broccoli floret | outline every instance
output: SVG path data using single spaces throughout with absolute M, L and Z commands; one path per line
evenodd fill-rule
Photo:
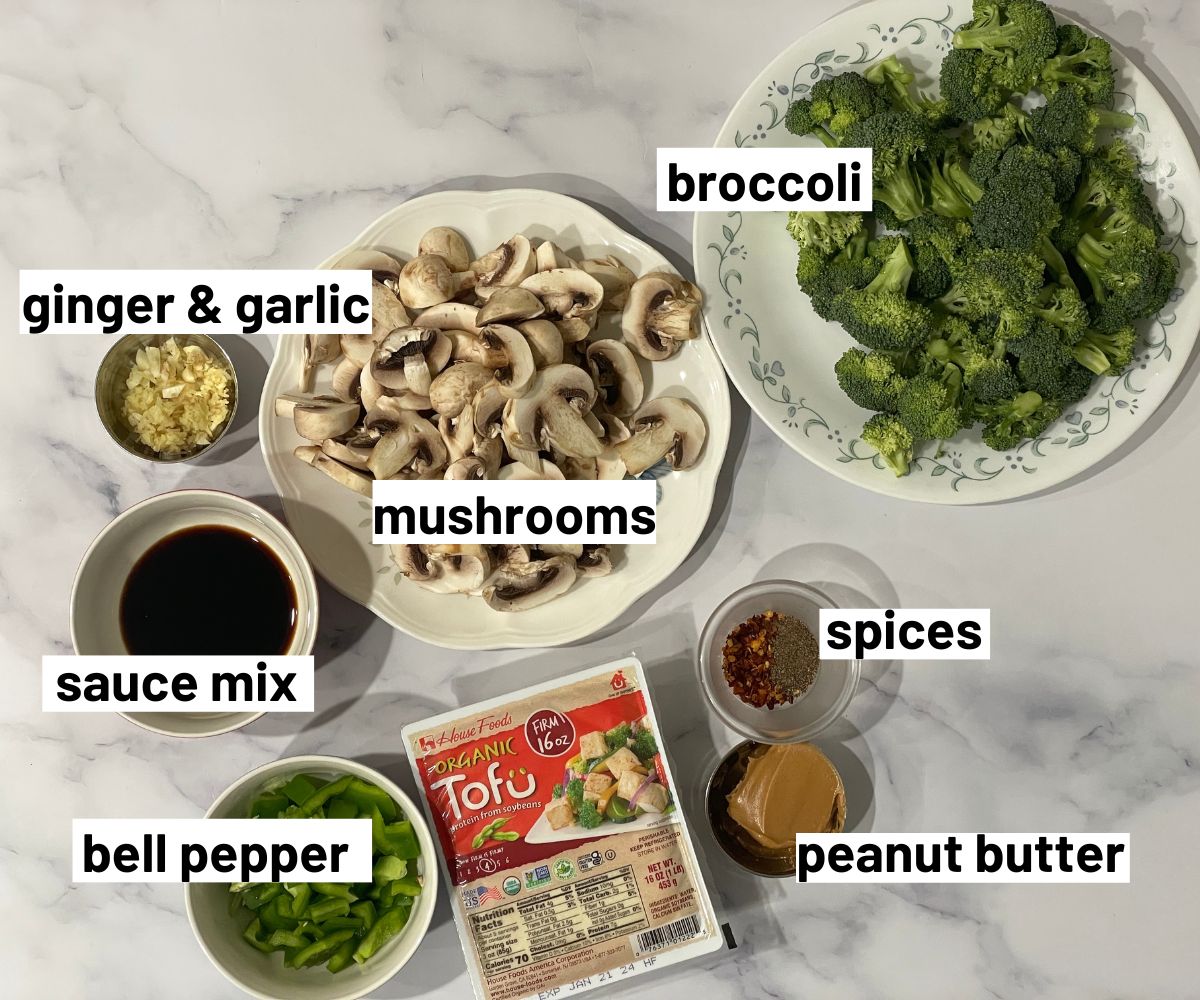
M 605 733 L 605 738 L 606 744 L 610 750 L 615 750 L 625 746 L 632 734 L 632 728 L 629 722 L 623 722 Z
M 968 367 L 964 368 L 964 382 L 971 399 L 976 403 L 990 403 L 1016 394 L 1020 388 L 1017 377 L 1008 363 L 1003 357 L 986 357 L 972 361 Z
M 1088 233 L 1083 235 L 1074 249 L 1074 259 L 1087 278 L 1098 309 L 1093 309 L 1094 319 L 1105 315 L 1105 322 L 1096 324 L 1107 332 L 1131 322 L 1154 315 L 1166 302 L 1174 283 L 1177 266 L 1174 256 L 1157 248 L 1155 235 L 1151 230 L 1139 229 L 1111 239 L 1101 239 Z
M 972 217 L 972 206 L 984 195 L 984 191 L 971 177 L 954 150 L 948 150 L 930 161 L 929 176 L 930 207 L 933 213 L 946 217 L 967 219 Z
M 1006 451 L 1018 447 L 1022 441 L 1039 435 L 1061 412 L 1061 408 L 1056 402 L 1044 400 L 1037 392 L 1028 391 L 995 403 L 981 405 L 976 408 L 976 416 L 984 422 L 983 439 L 988 446 L 999 451 Z
M 1022 388 L 1036 392 L 1045 399 L 1061 399 L 1063 392 L 1063 379 L 1075 365 L 1075 359 L 1070 347 L 1064 343 L 1057 330 L 1047 324 L 1035 323 L 1023 336 L 1008 342 L 1008 349 L 1017 359 L 1017 372 Z
M 924 373 L 909 380 L 900 395 L 896 414 L 915 440 L 949 439 L 960 429 L 961 423 L 958 408 L 963 378 L 961 370 L 955 365 L 947 364 L 939 376 Z
M 954 118 L 964 121 L 972 121 L 996 115 L 1008 100 L 1012 92 L 996 80 L 996 61 L 975 50 L 967 49 L 952 49 L 943 59 L 940 70 L 940 90 L 949 112 Z
M 913 439 L 911 433 L 895 415 L 877 413 L 866 422 L 862 430 L 861 437 L 865 444 L 875 449 L 885 464 L 899 477 L 908 474 L 913 455 Z
M 1070 344 L 1081 336 L 1088 323 L 1089 315 L 1086 307 L 1074 286 L 1062 286 L 1051 284 L 1042 289 L 1031 309 L 1038 318 L 1058 329 L 1060 337 Z
M 600 825 L 603 818 L 595 803 L 589 800 L 582 803 L 577 812 L 576 819 L 579 825 L 586 829 L 594 829 Z
M 868 81 L 889 91 L 892 107 L 896 110 L 920 115 L 927 118 L 935 125 L 940 125 L 946 116 L 946 101 L 929 98 L 922 94 L 914 92 L 912 85 L 916 77 L 910 67 L 894 54 L 868 68 L 864 75 Z
M 873 198 L 888 205 L 901 223 L 925 212 L 925 198 L 915 160 L 933 144 L 934 137 L 927 120 L 916 114 L 888 111 L 860 121 L 850 127 L 843 137 L 843 145 L 850 147 L 870 147 L 873 152 Z
M 937 301 L 943 308 L 973 321 L 1000 314 L 1006 308 L 1023 308 L 1031 304 L 1041 288 L 1044 267 L 1042 260 L 1034 254 L 986 248 L 969 250 L 950 264 L 953 285 L 950 290 Z
M 633 739 L 630 748 L 637 757 L 643 762 L 648 760 L 656 754 L 658 750 L 657 742 L 651 729 L 642 728 Z
M 936 299 L 947 291 L 951 283 L 950 271 L 940 251 L 933 244 L 914 240 L 912 244 L 912 253 L 914 264 L 914 272 L 910 284 L 910 289 L 919 299 Z
M 1111 61 L 1111 46 L 1105 39 L 1089 35 L 1076 25 L 1060 25 L 1057 31 L 1058 44 L 1056 54 L 1047 61 L 1040 74 L 1039 88 L 1050 96 L 1062 87 L 1070 87 L 1091 104 L 1110 105 L 1114 92 L 1114 73 Z
M 573 811 L 578 813 L 583 802 L 584 784 L 583 780 L 579 778 L 573 778 L 567 785 L 565 789 L 565 796 Z
M 894 361 L 887 355 L 877 352 L 867 353 L 857 348 L 851 348 L 845 352 L 835 365 L 834 369 L 839 386 L 853 402 L 869 410 L 895 412 L 899 398 L 906 381 L 897 371 Z
M 823 319 L 831 319 L 830 307 L 835 296 L 846 289 L 864 287 L 879 273 L 881 261 L 867 253 L 869 241 L 865 230 L 852 237 L 838 254 L 828 258 L 813 248 L 802 248 L 799 253 L 797 269 L 797 280 L 801 288 L 810 298 L 814 311 Z
M 973 151 L 992 150 L 1002 150 L 1013 144 L 1025 132 L 1027 116 L 1022 109 L 1006 101 L 997 114 L 978 119 L 972 123 L 968 145 Z
M 1048 157 L 1024 146 L 1015 146 L 1005 151 L 992 175 L 984 186 L 982 196 L 975 202 L 972 218 L 973 232 L 982 245 L 1000 249 L 1024 251 L 1040 251 L 1043 242 L 1049 243 L 1049 236 L 1059 219 L 1059 210 L 1054 197 L 1054 183 L 1050 174 Z
M 863 289 L 850 288 L 837 294 L 830 303 L 830 315 L 844 326 L 853 337 L 866 347 L 883 350 L 903 350 L 923 341 L 932 321 L 930 310 L 922 304 L 907 298 L 907 288 L 914 269 L 912 260 L 904 240 L 898 239 L 894 250 L 884 263 L 876 277 Z
M 1039 0 L 976 0 L 973 10 L 973 20 L 955 31 L 952 44 L 958 49 L 977 50 L 996 61 L 996 78 L 1013 91 L 1024 93 L 1032 87 L 1047 60 L 1053 56 L 1058 46 L 1057 25 L 1049 8 Z
M 863 229 L 864 221 L 862 214 L 854 212 L 792 212 L 788 214 L 787 230 L 801 247 L 810 247 L 824 254 L 831 255 L 841 250 L 852 237 Z
M 1124 326 L 1111 333 L 1105 333 L 1089 328 L 1072 349 L 1073 355 L 1080 365 L 1099 376 L 1120 374 L 1131 364 L 1137 341 L 1137 334 L 1132 326 Z
M 848 71 L 831 77 L 825 77 L 814 84 L 807 98 L 793 102 L 789 107 L 785 122 L 787 129 L 797 135 L 813 134 L 827 146 L 834 146 L 851 125 L 888 109 L 889 105 L 886 91 L 876 86 L 857 73 Z
M 1005 345 L 1003 341 L 991 341 L 983 337 L 964 320 L 956 316 L 946 316 L 937 329 L 938 335 L 926 345 L 927 370 L 940 370 L 947 365 L 953 365 L 962 371 L 964 392 L 971 400 L 979 402 L 992 402 L 1000 398 L 1014 395 L 1019 389 L 1016 377 L 1005 357 Z
M 1049 96 L 1046 104 L 1029 112 L 1028 133 L 1031 142 L 1038 148 L 1050 150 L 1063 146 L 1088 155 L 1097 148 L 1097 132 L 1102 129 L 1127 129 L 1135 124 L 1134 118 L 1128 114 L 1090 105 L 1072 88 L 1062 88 Z

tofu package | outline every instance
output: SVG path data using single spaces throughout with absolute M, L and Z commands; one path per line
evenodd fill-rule
M 439 849 L 439 856 L 475 992 L 481 1000 L 517 1000 L 569 990 L 573 994 L 718 950 L 724 942 L 688 831 L 639 661 L 631 657 L 404 727 L 403 738 Z

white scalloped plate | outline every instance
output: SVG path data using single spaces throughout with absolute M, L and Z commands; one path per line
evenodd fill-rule
M 480 598 L 433 594 L 398 576 L 383 547 L 371 544 L 367 501 L 294 458 L 291 451 L 301 442 L 290 421 L 274 416 L 274 397 L 295 387 L 301 348 L 299 337 L 280 337 L 259 405 L 260 440 L 269 474 L 283 501 L 289 525 L 316 569 L 330 584 L 400 630 L 432 644 L 458 649 L 546 647 L 582 639 L 608 624 L 673 572 L 694 547 L 707 521 L 729 436 L 730 406 L 725 374 L 707 337 L 692 340 L 671 360 L 643 367 L 648 397 L 670 391 L 696 403 L 709 432 L 699 464 L 685 473 L 661 470 L 656 544 L 621 546 L 619 563 L 608 577 L 579 580 L 566 595 L 538 608 L 512 615 L 493 611 Z M 592 256 L 614 253 L 638 273 L 671 267 L 664 257 L 644 242 L 628 234 L 591 207 L 563 195 L 535 190 L 516 189 L 490 192 L 450 191 L 418 197 L 389 211 L 321 265 L 326 267 L 352 247 L 378 247 L 407 260 L 423 232 L 436 225 L 448 225 L 463 233 L 475 253 L 483 253 L 517 233 L 553 240 L 569 252 Z M 603 319 L 601 328 L 615 329 L 615 319 Z
M 1144 325 L 1143 343 L 1130 370 L 1120 377 L 1097 380 L 1090 394 L 1037 438 L 1006 454 L 986 448 L 977 429 L 960 433 L 939 451 L 934 443 L 920 450 L 909 475 L 898 479 L 857 436 L 868 414 L 844 397 L 833 378 L 833 363 L 853 342 L 843 329 L 816 316 L 795 281 L 796 252 L 779 213 L 696 213 L 693 254 L 698 282 L 706 294 L 706 319 L 712 339 L 733 383 L 754 411 L 792 448 L 828 472 L 874 491 L 911 500 L 951 504 L 977 504 L 1021 497 L 1067 480 L 1102 460 L 1136 433 L 1167 395 L 1187 363 L 1200 325 L 1200 295 L 1191 290 L 1196 270 L 1197 227 L 1185 210 L 1192 205 L 1200 213 L 1200 172 L 1186 136 L 1164 100 L 1140 71 L 1114 49 L 1119 108 L 1135 114 L 1138 124 L 1124 136 L 1140 149 L 1146 179 L 1166 222 L 1168 244 L 1180 260 L 1179 286 L 1159 318 Z M 828 20 L 794 43 L 763 70 L 733 108 L 714 145 L 778 147 L 816 143 L 790 135 L 782 123 L 787 106 L 823 74 L 862 67 L 895 52 L 910 60 L 924 87 L 933 83 L 954 27 L 970 18 L 970 1 L 873 0 Z

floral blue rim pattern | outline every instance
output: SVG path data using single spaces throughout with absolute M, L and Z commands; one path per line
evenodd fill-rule
M 956 493 L 965 486 L 988 482 L 1006 473 L 1036 474 L 1055 450 L 1081 448 L 1110 429 L 1121 414 L 1136 418 L 1147 377 L 1157 365 L 1171 362 L 1170 332 L 1183 289 L 1176 286 L 1167 307 L 1141 331 L 1142 339 L 1133 364 L 1123 375 L 1104 379 L 1081 407 L 1066 413 L 1043 435 L 1008 453 L 993 452 L 973 458 L 966 458 L 956 438 L 934 453 L 917 454 L 909 474 L 939 478 Z M 726 301 L 721 327 L 749 347 L 748 369 L 779 424 L 799 431 L 807 438 L 824 437 L 836 451 L 837 463 L 869 463 L 880 476 L 894 476 L 874 451 L 857 437 L 858 427 L 843 427 L 817 410 L 803 392 L 788 382 L 789 373 L 781 359 L 770 357 L 753 315 L 744 307 L 740 295 L 743 279 L 741 266 L 749 251 L 739 239 L 743 224 L 742 212 L 730 212 L 721 227 L 721 241 L 709 241 L 703 250 L 717 257 L 717 277 Z M 950 47 L 955 24 L 951 6 L 941 16 L 915 17 L 898 24 L 870 23 L 866 29 L 874 33 L 869 41 L 857 41 L 851 51 L 823 50 L 797 66 L 789 80 L 771 80 L 757 110 L 755 124 L 737 127 L 732 140 L 737 147 L 758 145 L 774 130 L 782 127 L 789 103 L 805 96 L 817 80 L 853 67 L 870 64 L 900 47 L 926 50 L 938 61 Z M 1164 219 L 1163 247 L 1176 255 L 1197 244 L 1183 235 L 1187 212 L 1172 190 L 1177 164 L 1145 156 L 1152 124 L 1128 93 L 1117 92 L 1116 107 L 1133 115 L 1138 125 L 1124 136 L 1142 155 L 1142 176 L 1156 191 L 1158 205 Z

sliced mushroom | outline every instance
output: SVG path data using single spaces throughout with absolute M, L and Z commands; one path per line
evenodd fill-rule
M 506 440 L 522 449 L 538 450 L 552 447 L 573 458 L 595 458 L 603 451 L 600 441 L 585 420 L 584 416 L 596 402 L 596 389 L 589 376 L 577 367 L 563 364 L 549 367 L 539 374 L 525 396 L 513 401 L 504 418 Z
M 449 462 L 448 449 L 438 430 L 430 421 L 411 411 L 401 411 L 392 419 L 390 428 L 380 438 L 372 450 L 367 467 L 377 479 L 402 478 L 421 478 L 434 473 L 440 474 Z M 368 426 L 371 426 L 371 414 L 367 415 Z
M 298 446 L 294 451 L 295 456 L 333 479 L 340 484 L 368 498 L 372 495 L 372 480 L 371 476 L 343 464 L 323 453 L 316 445 Z
M 376 282 L 395 284 L 400 274 L 402 266 L 400 261 L 386 252 L 375 249 L 358 249 L 349 251 L 333 264 L 334 269 L 370 270 Z
M 413 325 L 445 331 L 462 330 L 474 334 L 478 333 L 478 308 L 461 302 L 444 302 L 428 308 L 418 315 L 413 321 Z
M 573 585 L 576 575 L 575 560 L 567 556 L 556 556 L 549 559 L 524 563 L 506 563 L 499 568 L 483 588 L 483 597 L 494 610 L 509 612 L 527 610 L 541 605 L 563 594 Z
M 521 564 L 530 562 L 531 557 L 530 546 L 523 544 L 504 544 L 491 546 L 493 562 L 496 566 L 516 563 Z
M 599 458 L 576 458 L 564 455 L 560 458 L 556 456 L 557 463 L 563 471 L 565 477 L 570 480 L 595 480 L 599 479 L 598 466 Z
M 392 330 L 378 346 L 371 358 L 370 371 L 375 380 L 386 389 L 397 390 L 408 389 L 423 397 L 428 395 L 434 374 L 441 370 L 449 360 L 451 352 L 449 341 L 437 331 L 411 326 Z
M 392 558 L 403 575 L 424 588 L 439 593 L 469 593 L 479 589 L 491 574 L 491 557 L 484 546 L 466 545 L 424 545 L 405 544 L 390 546 Z
M 326 439 L 340 436 L 351 430 L 357 424 L 361 411 L 359 404 L 355 402 L 346 402 L 333 396 L 317 396 L 308 401 L 295 403 L 293 410 L 293 420 L 297 433 L 308 440 L 319 443 Z
M 534 273 L 535 267 L 534 253 L 528 239 L 522 235 L 517 234 L 470 265 L 476 276 L 474 291 L 480 299 L 486 301 L 494 291 L 501 287 L 517 285 Z
M 623 339 L 641 356 L 653 361 L 665 360 L 677 352 L 682 342 L 698 336 L 698 317 L 703 298 L 698 288 L 677 275 L 661 272 L 653 272 L 640 277 L 631 287 L 621 320 Z
M 492 479 L 498 476 L 504 456 L 504 447 L 500 437 L 482 438 L 477 436 L 473 453 L 483 464 L 487 474 L 486 478 Z
M 611 554 L 608 546 L 601 544 L 585 544 L 581 555 L 576 560 L 576 567 L 578 575 L 582 577 L 599 577 L 608 575 L 612 570 Z
M 615 256 L 609 255 L 602 258 L 592 258 L 581 261 L 579 267 L 600 282 L 604 289 L 604 295 L 601 305 L 601 311 L 621 311 L 627 302 L 630 289 L 637 276 Z
M 473 455 L 468 455 L 451 462 L 444 475 L 445 480 L 484 480 L 488 478 L 486 468 L 481 460 Z
M 420 239 L 417 252 L 419 256 L 434 255 L 442 257 L 453 272 L 464 272 L 470 268 L 471 254 L 463 237 L 455 230 L 449 227 L 434 227 L 426 232 Z
M 292 419 L 296 405 L 301 405 L 311 402 L 313 397 L 307 394 L 291 393 L 284 393 L 275 398 L 275 416 Z
M 326 455 L 355 469 L 367 470 L 369 457 L 377 440 L 376 436 L 362 427 L 356 427 L 346 434 L 336 438 L 327 439 L 320 444 L 321 449 Z
M 625 464 L 630 475 L 637 476 L 665 457 L 673 469 L 686 470 L 695 464 L 702 450 L 706 434 L 704 422 L 697 411 L 685 400 L 675 397 L 660 397 L 642 406 L 634 415 L 629 424 L 631 435 L 628 439 L 615 445 L 615 449 Z
M 606 339 L 592 342 L 587 348 L 586 355 L 588 366 L 602 401 L 609 412 L 618 416 L 629 416 L 642 404 L 644 393 L 644 381 L 636 359 L 628 347 L 616 340 Z
M 530 347 L 522 334 L 512 327 L 496 323 L 481 327 L 479 337 L 484 350 L 485 364 L 494 369 L 494 375 L 502 395 L 508 398 L 516 398 L 526 393 L 536 373 L 536 369 Z M 492 359 L 500 359 L 500 364 L 492 364 Z
M 537 270 L 539 272 L 563 268 L 575 268 L 579 266 L 575 260 L 570 257 L 552 241 L 543 241 L 538 247 L 535 254 Z
M 341 351 L 338 334 L 305 334 L 302 346 L 302 366 L 299 384 L 300 392 L 311 392 L 315 372 L 320 366 L 331 363 L 338 358 Z
M 525 337 L 529 345 L 535 365 L 539 369 L 562 363 L 564 354 L 563 337 L 553 322 L 541 318 L 518 323 L 517 328 Z
M 446 368 L 432 381 L 429 393 L 429 397 L 432 408 L 440 414 L 447 417 L 455 417 L 467 407 L 480 389 L 492 381 L 493 373 L 491 369 L 475 362 L 464 361 L 455 363 Z
M 404 305 L 393 288 L 378 281 L 372 281 L 372 341 L 375 345 L 392 330 L 401 327 L 410 325 L 410 317 Z
M 334 367 L 331 378 L 331 387 L 333 392 L 338 398 L 348 402 L 358 402 L 361 398 L 361 389 L 360 376 L 364 366 L 358 363 L 352 358 L 348 356 L 342 356 Z
M 497 438 L 501 435 L 501 422 L 507 399 L 500 391 L 498 383 L 489 383 L 478 391 L 472 402 L 473 418 L 476 432 L 482 439 Z
M 546 311 L 540 299 L 532 291 L 516 286 L 511 286 L 497 289 L 478 310 L 477 321 L 479 325 L 494 323 L 509 323 L 537 318 Z
M 449 455 L 449 461 L 453 463 L 473 453 L 477 438 L 473 424 L 473 417 L 470 402 L 460 413 L 453 417 L 444 415 L 440 416 L 437 422 L 438 428 L 447 447 Z
M 600 283 L 585 272 L 575 268 L 557 268 L 535 274 L 523 281 L 521 287 L 532 291 L 544 304 L 548 318 L 559 320 L 594 317 L 603 299 L 603 288 Z
M 404 265 L 397 283 L 398 294 L 403 304 L 411 308 L 424 308 L 446 302 L 464 290 L 473 287 L 476 275 L 472 270 L 453 271 L 444 257 L 434 254 L 424 254 L 412 259 Z

